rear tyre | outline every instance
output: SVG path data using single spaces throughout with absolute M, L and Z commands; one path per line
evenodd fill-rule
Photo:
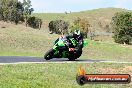
M 45 53 L 44 58 L 44 59 L 49 60 L 53 58 L 54 51 L 55 50 L 51 49 Z
M 76 52 L 76 57 L 79 58 L 82 54 L 82 50 Z
M 75 61 L 76 58 L 68 58 L 70 62 L 71 61 Z
M 68 59 L 70 60 L 68 61 L 75 61 L 76 59 L 75 55 L 73 54 L 71 54 Z
M 70 60 L 68 61 L 74 61 L 81 56 L 82 52 L 82 50 L 78 51 L 75 52 L 77 53 L 71 53 L 71 54 L 68 59 Z

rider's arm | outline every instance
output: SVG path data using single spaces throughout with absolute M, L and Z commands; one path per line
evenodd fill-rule
M 80 39 L 79 40 L 77 46 L 78 51 L 79 50 L 83 48 L 83 38 L 82 38 Z

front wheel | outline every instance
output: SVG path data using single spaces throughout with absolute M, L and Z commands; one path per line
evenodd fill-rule
M 44 59 L 49 60 L 53 58 L 54 51 L 55 50 L 51 49 L 49 51 L 48 50 L 44 56 Z

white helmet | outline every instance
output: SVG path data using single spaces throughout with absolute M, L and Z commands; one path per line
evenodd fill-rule
M 74 34 L 79 35 L 80 35 L 80 30 L 78 30 L 80 29 L 76 30 L 75 29 Z

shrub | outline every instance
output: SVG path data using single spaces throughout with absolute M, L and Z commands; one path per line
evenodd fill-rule
M 54 20 L 56 21 L 50 21 L 49 24 L 48 28 L 49 26 L 49 31 L 51 31 L 51 33 L 62 34 L 62 35 L 67 34 L 68 34 L 68 31 L 69 23 L 64 21 L 65 20 Z
M 113 37 L 116 43 L 120 43 L 121 44 L 125 43 L 126 44 L 130 44 L 130 43 L 132 40 L 132 12 L 118 12 L 118 14 L 117 12 L 113 18 L 112 19 L 112 23 L 111 21 L 113 32 L 114 32 L 114 36 Z
M 33 28 L 37 28 L 40 29 L 42 24 L 42 20 L 38 18 L 33 16 L 34 17 L 29 17 L 26 22 L 26 26 L 29 26 Z

